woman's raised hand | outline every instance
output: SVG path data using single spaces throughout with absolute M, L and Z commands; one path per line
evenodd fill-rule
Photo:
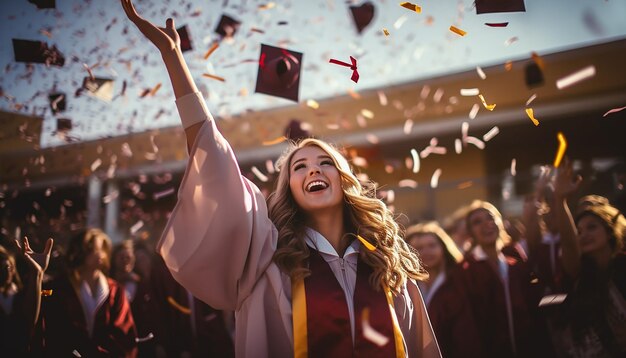
M 45 272 L 48 266 L 50 258 L 51 251 L 53 246 L 53 239 L 49 238 L 46 243 L 44 251 L 41 253 L 34 252 L 30 247 L 28 239 L 24 237 L 22 244 L 16 241 L 17 246 L 21 250 L 22 254 L 33 271 L 41 273 Z
M 169 17 L 166 21 L 166 27 L 164 28 L 156 26 L 149 21 L 141 17 L 137 12 L 133 5 L 131 0 L 121 0 L 122 6 L 127 16 L 137 27 L 143 34 L 147 38 L 157 47 L 162 54 L 180 48 L 180 37 L 177 32 L 174 24 L 174 20 Z
M 579 188 L 582 178 L 580 175 L 574 175 L 573 166 L 571 161 L 565 156 L 559 168 L 557 168 L 554 186 L 555 197 L 562 199 L 566 198 Z

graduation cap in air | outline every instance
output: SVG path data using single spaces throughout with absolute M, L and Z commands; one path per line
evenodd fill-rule
M 45 42 L 17 39 L 12 39 L 15 59 L 16 62 L 37 63 L 43 63 L 49 65 L 53 65 L 61 67 L 64 65 L 65 59 L 59 50 L 53 45 L 50 49 Z
M 241 23 L 238 21 L 226 15 L 222 15 L 218 24 L 215 30 L 215 32 L 221 36 L 222 38 L 235 36 L 234 35 L 239 28 Z
M 297 102 L 299 93 L 299 84 L 301 68 L 302 53 L 295 52 L 280 48 L 262 44 L 261 48 L 257 78 L 255 92 L 266 94 L 292 100 Z
M 305 138 L 312 136 L 308 130 L 302 128 L 302 122 L 296 119 L 291 119 L 285 129 L 284 136 L 289 139 L 295 141 Z
M 65 93 L 52 93 L 47 97 L 49 98 L 50 106 L 51 109 L 53 114 L 66 110 L 66 98 Z
M 71 130 L 72 128 L 72 120 L 67 118 L 57 118 L 57 132 L 66 132 Z
M 113 96 L 113 79 L 107 78 L 99 78 L 97 77 L 93 78 L 88 76 L 84 78 L 82 88 L 88 92 L 92 96 L 97 98 L 108 102 L 112 100 Z
M 375 7 L 371 2 L 367 1 L 359 6 L 350 6 L 350 10 L 355 23 L 355 25 L 359 34 L 370 24 L 374 16 L 375 11 Z
M 37 6 L 38 9 L 54 9 L 55 7 L 55 0 L 27 0 L 31 3 Z
M 542 71 L 539 65 L 535 62 L 531 62 L 525 66 L 525 81 L 528 88 L 532 88 L 540 86 L 544 84 L 544 79 Z
M 508 12 L 525 12 L 524 0 L 475 0 L 477 14 L 489 13 Z
M 178 28 L 177 31 L 180 37 L 181 43 L 181 51 L 184 52 L 188 51 L 193 49 L 188 31 L 187 30 L 187 26 L 185 25 L 183 26 Z

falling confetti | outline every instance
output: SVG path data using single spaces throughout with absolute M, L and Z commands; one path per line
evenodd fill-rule
M 566 88 L 591 77 L 595 76 L 596 72 L 595 66 L 591 65 L 558 80 L 557 79 L 556 85 L 559 90 Z
M 455 139 L 455 150 L 456 154 L 461 154 L 462 150 L 462 143 L 461 139 L 457 139 L 459 138 Z
M 388 100 L 384 92 L 382 91 L 377 91 L 378 96 L 380 105 L 383 106 L 387 106 L 388 102 Z
M 537 97 L 536 93 L 535 95 L 534 93 L 526 102 L 526 106 L 530 105 Z
M 525 110 L 528 116 L 531 120 L 535 126 L 537 126 L 539 125 L 539 121 L 534 117 L 534 113 L 532 108 L 526 108 L 526 110 Z
M 460 94 L 463 96 L 475 96 L 480 94 L 480 92 L 478 88 L 463 88 L 460 90 Z
M 418 153 L 416 149 L 412 149 L 410 150 L 413 161 L 412 172 L 414 173 L 418 173 L 420 169 L 420 159 Z
M 382 30 L 385 36 L 389 36 L 389 33 L 387 29 L 385 28 L 382 29 Z
M 465 36 L 467 33 L 467 32 L 460 29 L 452 25 L 453 26 L 450 26 L 449 30 L 461 36 Z
M 153 194 L 153 198 L 155 201 L 172 194 L 175 192 L 175 188 L 170 188 Z
M 606 112 L 603 116 L 604 117 L 605 117 L 610 114 L 622 111 L 622 110 L 626 109 L 626 105 L 625 107 L 617 108 L 612 109 Z
M 436 169 L 431 178 L 430 185 L 433 189 L 438 187 L 439 179 L 442 173 L 442 171 L 439 167 L 438 169 Z
M 554 168 L 558 168 L 560 165 L 562 159 L 567 148 L 567 142 L 562 132 L 558 132 L 557 134 L 557 138 L 559 143 L 559 145 L 555 159 L 553 164 Z
M 404 124 L 403 129 L 404 134 L 408 135 L 409 134 L 411 133 L 414 123 L 412 119 L 407 119 Z
M 493 111 L 496 106 L 496 104 L 487 105 L 489 104 L 487 104 L 485 99 L 483 95 L 481 94 L 479 94 L 478 97 L 480 98 L 483 105 L 487 110 L 492 111 Z
M 177 302 L 176 302 L 174 298 L 170 296 L 167 296 L 167 302 L 173 307 L 179 311 L 184 314 L 189 315 L 191 314 L 191 309 L 182 305 Z
M 203 59 L 206 60 L 210 57 L 213 52 L 219 47 L 219 43 L 218 42 L 214 42 L 207 52 L 204 54 Z
M 414 180 L 410 179 L 402 179 L 404 180 L 400 180 L 398 184 L 400 188 L 401 187 L 406 187 L 414 189 L 418 187 L 418 183 Z
M 511 162 L 510 170 L 511 176 L 516 176 L 516 160 L 514 157 Z
M 288 139 L 284 136 L 280 136 L 272 140 L 262 142 L 262 145 L 267 146 L 269 146 L 281 143 L 287 140 Z
M 251 169 L 252 173 L 261 181 L 263 182 L 267 182 L 269 180 L 267 176 L 262 173 L 256 166 L 252 166 Z
M 363 337 L 380 347 L 384 346 L 389 342 L 389 338 L 374 329 L 371 325 L 369 321 L 369 308 L 364 308 L 362 312 L 361 318 L 362 322 L 363 333 Z
M 478 74 L 481 79 L 485 80 L 487 77 L 485 73 L 481 67 L 477 65 L 476 70 Z
M 306 101 L 306 105 L 311 108 L 314 109 L 318 109 L 319 107 L 319 103 L 316 101 L 312 99 L 310 99 Z
M 507 27 L 509 23 L 510 22 L 501 22 L 499 23 L 485 23 L 486 26 L 493 27 Z
M 487 142 L 497 135 L 499 132 L 499 128 L 496 126 L 495 126 L 485 134 L 483 136 L 483 141 Z
M 469 118 L 474 120 L 479 110 L 480 106 L 478 104 L 474 104 L 469 114 Z
M 484 142 L 477 138 L 472 136 L 467 136 L 466 140 L 465 138 L 466 143 L 469 143 L 475 145 L 478 149 L 482 150 L 486 147 L 485 146 Z
M 135 340 L 136 343 L 142 343 L 150 340 L 154 338 L 154 336 L 152 332 L 149 333 L 149 334 L 144 337 L 136 337 Z
M 222 77 L 206 73 L 203 73 L 202 76 L 208 78 L 216 80 L 223 82 L 225 82 L 225 79 Z
M 376 249 L 376 247 L 359 235 L 357 235 L 357 239 L 370 251 L 375 251 Z
M 409 10 L 413 11 L 417 13 L 421 13 L 421 7 L 418 6 L 418 5 L 408 2 L 403 2 L 399 5 Z

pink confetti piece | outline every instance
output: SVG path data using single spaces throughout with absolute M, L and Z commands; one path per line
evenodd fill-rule
M 610 114 L 619 112 L 625 109 L 626 109 L 626 105 L 625 107 L 617 108 L 612 109 L 606 112 L 603 116 L 604 117 L 605 117 Z
M 388 100 L 384 92 L 382 91 L 377 91 L 378 96 L 380 105 L 383 106 L 387 106 L 388 102 Z
M 440 102 L 442 97 L 443 97 L 444 91 L 442 88 L 438 88 L 433 95 L 433 100 L 435 103 L 439 103 Z
M 273 161 L 271 159 L 267 159 L 265 163 L 267 172 L 270 174 L 274 174 L 276 171 Z
M 552 294 L 554 295 L 549 295 L 542 297 L 538 305 L 540 307 L 550 305 L 560 304 L 566 300 L 567 294 Z
M 251 169 L 252 173 L 261 181 L 263 182 L 267 182 L 269 180 L 267 176 L 262 173 L 256 166 L 252 166 Z
M 485 146 L 484 142 L 477 138 L 472 136 L 467 136 L 465 140 L 466 143 L 468 143 L 472 144 L 478 148 L 478 149 L 482 150 L 486 147 Z
M 407 119 L 404 124 L 403 129 L 404 134 L 408 135 L 409 134 L 411 133 L 413 126 L 414 123 L 412 119 Z
M 170 195 L 174 193 L 175 191 L 175 189 L 174 188 L 170 188 L 163 191 L 159 192 L 153 194 L 153 200 L 158 200 L 162 198 Z
M 556 85 L 559 90 L 566 88 L 575 84 L 582 81 L 595 76 L 596 72 L 595 66 L 591 65 L 562 78 L 556 81 Z
M 136 337 L 135 340 L 136 343 L 142 343 L 153 339 L 155 337 L 151 331 L 149 334 L 144 337 Z
M 415 189 L 418 187 L 418 183 L 414 180 L 410 179 L 404 179 L 399 181 L 398 186 L 404 188 L 410 188 Z
M 514 157 L 511 162 L 510 171 L 510 172 L 512 176 L 516 176 L 516 160 Z

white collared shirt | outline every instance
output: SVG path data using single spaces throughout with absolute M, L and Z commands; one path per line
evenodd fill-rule
M 86 281 L 82 281 L 80 288 L 80 300 L 86 321 L 89 337 L 92 337 L 93 334 L 95 317 L 98 310 L 108 297 L 110 289 L 105 276 L 99 271 L 95 292 L 92 293 L 91 289 Z
M 10 315 L 12 312 L 14 298 L 15 296 L 18 292 L 17 287 L 15 283 L 11 283 L 11 284 L 6 293 L 6 296 L 2 294 L 0 294 L 0 305 L 6 314 L 6 315 Z
M 349 245 L 344 254 L 342 259 L 326 238 L 316 231 L 307 227 L 305 241 L 308 246 L 318 251 L 327 263 L 337 279 L 337 280 L 344 292 L 349 313 L 353 343 L 355 336 L 355 318 L 353 297 L 354 295 L 357 272 L 358 253 L 360 252 L 361 243 L 356 239 Z
M 445 281 L 446 277 L 446 273 L 442 270 L 436 277 L 432 284 L 430 285 L 422 281 L 418 281 L 417 283 L 422 294 L 424 301 L 426 307 L 428 308 L 429 304 L 432 300 L 432 299 L 435 294 Z

